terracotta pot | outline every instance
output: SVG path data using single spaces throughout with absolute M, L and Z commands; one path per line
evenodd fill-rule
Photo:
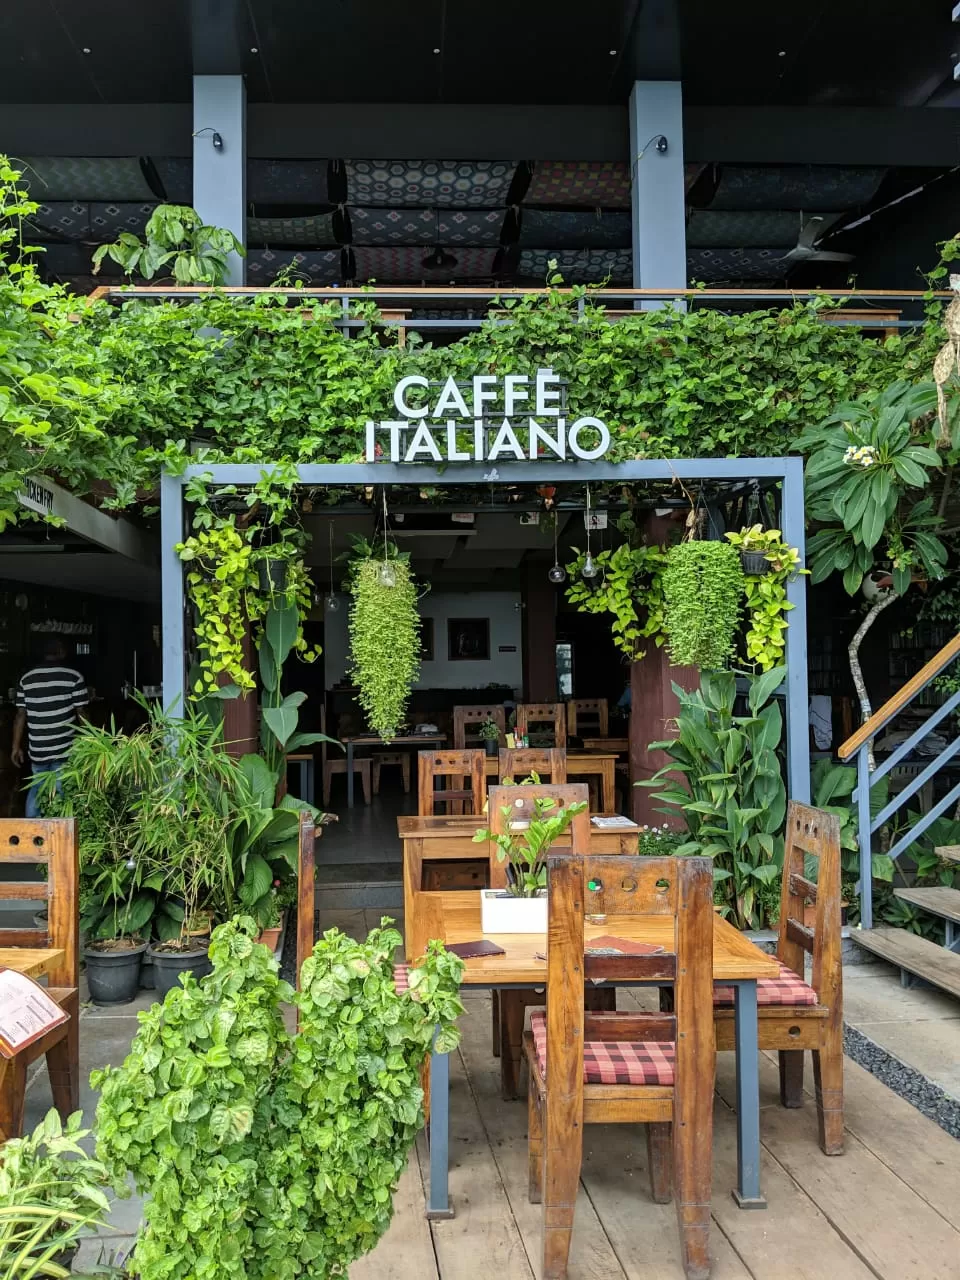
M 278 946 L 282 931 L 282 925 L 262 930 L 255 940 L 255 941 L 265 946 L 270 950 L 275 952 Z

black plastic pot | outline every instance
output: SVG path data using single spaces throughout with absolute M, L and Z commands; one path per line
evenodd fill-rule
M 198 979 L 210 973 L 212 969 L 206 946 L 188 951 L 155 950 L 151 945 L 148 952 L 152 962 L 154 975 L 154 985 L 160 999 L 164 998 L 167 992 L 180 984 L 179 979 L 181 973 L 190 972 Z
M 484 740 L 485 752 L 488 757 L 497 757 L 499 752 L 499 740 Z
M 148 953 L 144 955 L 140 973 L 140 986 L 142 990 L 151 990 L 155 989 L 155 982 L 152 956 Z
M 760 552 L 740 550 L 740 555 L 742 567 L 745 574 L 749 576 L 762 576 L 768 572 L 770 565 L 764 553 Z
M 139 985 L 142 960 L 147 944 L 143 943 L 127 950 L 107 951 L 87 946 L 83 950 L 83 956 L 91 999 L 96 1006 L 108 1006 L 129 1003 L 135 998 Z
M 286 560 L 266 559 L 260 561 L 257 565 L 260 591 L 266 594 L 278 594 L 283 592 L 286 586 L 288 566 Z

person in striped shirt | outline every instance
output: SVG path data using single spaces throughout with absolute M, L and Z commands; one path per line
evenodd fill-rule
M 24 740 L 26 736 L 31 771 L 35 779 L 28 791 L 26 802 L 26 818 L 39 817 L 37 802 L 40 774 L 59 771 L 65 760 L 77 731 L 79 711 L 88 703 L 89 697 L 84 677 L 72 667 L 65 665 L 66 649 L 61 639 L 53 635 L 45 642 L 42 662 L 28 670 L 20 679 L 16 695 L 17 712 L 14 723 L 11 758 L 16 767 L 21 767 L 25 761 Z

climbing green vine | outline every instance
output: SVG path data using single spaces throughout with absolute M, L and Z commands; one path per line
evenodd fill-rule
M 396 736 L 402 725 L 412 686 L 420 671 L 420 618 L 417 606 L 417 588 L 411 576 L 407 555 L 394 555 L 393 559 L 367 557 L 355 562 L 351 576 L 350 644 L 352 669 L 358 688 L 358 699 L 367 716 L 370 728 L 387 740 Z
M 781 663 L 785 650 L 785 635 L 788 625 L 786 615 L 794 606 L 787 601 L 786 584 L 795 575 L 808 572 L 800 567 L 799 552 L 785 542 L 779 529 L 764 530 L 759 524 L 738 532 L 727 532 L 726 539 L 740 551 L 761 553 L 768 567 L 762 574 L 744 574 L 745 603 L 749 621 L 746 637 L 746 657 L 763 671 L 769 670 Z
M 658 647 L 663 644 L 663 603 L 662 572 L 666 561 L 664 550 L 655 544 L 637 544 L 624 543 L 615 548 L 605 550 L 592 557 L 600 573 L 590 584 L 581 577 L 585 556 L 580 552 L 567 567 L 569 577 L 566 592 L 567 600 L 582 612 L 613 615 L 611 630 L 616 647 L 631 661 L 638 661 L 645 653 L 644 641 L 651 638 Z M 628 515 L 618 522 L 619 531 L 630 534 L 636 531 L 632 518 Z
M 732 652 L 739 619 L 744 582 L 739 553 L 729 542 L 707 541 L 687 541 L 674 546 L 667 552 L 662 581 L 665 607 L 663 623 L 671 660 L 674 665 L 692 665 L 709 672 L 725 667 Z

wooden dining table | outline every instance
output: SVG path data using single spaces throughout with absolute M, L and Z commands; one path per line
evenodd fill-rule
M 760 1185 L 759 1084 L 757 1001 L 756 980 L 778 975 L 777 959 L 763 952 L 718 914 L 714 918 L 713 981 L 733 988 L 735 1003 L 736 1090 L 738 1149 L 738 1175 L 733 1195 L 741 1209 L 766 1207 Z M 462 986 L 469 990 L 546 987 L 546 961 L 536 958 L 547 950 L 545 934 L 483 934 L 479 894 L 474 891 L 458 892 L 419 893 L 412 917 L 405 917 L 408 955 L 421 955 L 428 941 L 439 937 L 448 944 L 476 941 L 486 937 L 502 948 L 504 954 L 466 959 Z M 449 1063 L 447 1055 L 434 1052 L 431 1057 L 430 1172 L 427 1218 L 453 1217 L 448 1186 L 449 1150 Z M 607 916 L 602 923 L 585 923 L 585 940 L 605 934 L 673 948 L 674 918 L 667 916 Z M 646 985 L 618 980 L 616 986 Z M 714 1036 L 712 1021 L 702 1034 Z
M 433 862 L 465 862 L 488 863 L 490 854 L 489 845 L 473 842 L 474 833 L 488 825 L 488 815 L 406 815 L 397 818 L 398 833 L 402 847 L 402 868 L 405 918 L 412 919 L 415 913 L 416 895 L 423 891 L 423 868 Z M 599 828 L 590 824 L 590 852 L 594 854 L 636 854 L 638 845 L 639 828 L 635 824 L 622 828 Z
M 346 749 L 346 768 L 347 802 L 348 808 L 354 807 L 355 795 L 353 762 L 356 748 L 371 748 L 381 746 L 414 747 L 442 747 L 447 740 L 447 735 L 439 733 L 435 734 L 406 734 L 387 740 L 379 735 L 369 733 L 344 737 L 342 741 Z
M 590 776 L 598 776 L 600 780 L 601 796 L 601 809 L 607 813 L 613 813 L 616 808 L 615 770 L 618 757 L 616 752 L 608 751 L 599 752 L 576 750 L 567 750 L 566 755 L 566 769 L 568 781 L 575 777 Z M 485 777 L 499 777 L 499 761 L 497 757 L 485 757 L 484 766 Z
M 35 979 L 47 975 L 63 961 L 66 952 L 60 948 L 9 947 L 0 949 L 0 969 L 10 969 Z

